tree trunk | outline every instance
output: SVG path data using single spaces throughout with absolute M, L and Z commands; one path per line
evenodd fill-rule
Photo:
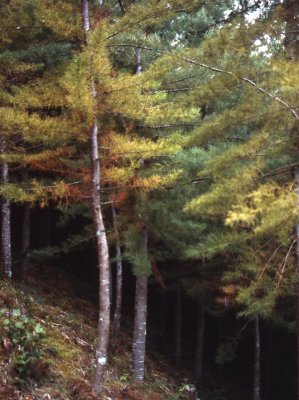
M 259 317 L 257 313 L 254 319 L 255 327 L 255 345 L 254 366 L 254 373 L 253 392 L 253 400 L 260 400 L 260 336 Z
M 197 334 L 196 351 L 195 356 L 194 375 L 196 383 L 200 383 L 202 379 L 203 359 L 203 346 L 204 342 L 205 322 L 205 315 L 203 306 L 200 304 L 198 304 L 197 319 Z
M 163 339 L 165 337 L 166 333 L 166 308 L 167 310 L 166 303 L 166 295 L 162 289 L 159 293 L 159 327 L 160 335 Z
M 136 381 L 141 382 L 144 380 L 145 364 L 146 327 L 147 311 L 147 291 L 148 279 L 146 275 L 136 276 L 135 310 L 134 331 L 132 355 L 132 360 L 133 380 Z M 148 237 L 146 229 L 144 231 L 144 247 L 145 255 L 147 256 L 148 241 Z
M 83 30 L 85 34 L 89 31 L 90 27 L 89 14 L 89 5 L 88 0 L 81 0 L 81 4 L 82 20 L 82 24 Z
M 21 277 L 25 279 L 26 275 L 28 267 L 28 259 L 27 255 L 29 250 L 30 245 L 31 223 L 31 210 L 29 202 L 25 202 L 23 206 L 23 222 L 22 231 L 21 252 L 21 258 L 20 267 Z
M 266 364 L 267 362 L 265 385 L 265 397 L 264 395 L 265 400 L 270 400 L 271 398 L 271 390 L 272 384 L 271 380 L 272 374 L 272 365 L 273 339 L 273 327 L 269 325 L 269 330 L 267 344 L 268 349 L 267 350 L 267 359 Z
M 146 331 L 147 317 L 147 293 L 148 279 L 146 275 L 136 276 L 135 308 L 134 332 L 132 354 L 132 360 L 133 380 L 140 382 L 144 381 L 145 361 Z M 136 73 L 137 75 L 141 74 L 142 69 L 141 48 L 136 48 Z M 145 227 L 143 234 L 144 234 L 144 248 L 145 256 L 148 257 L 148 234 Z M 142 159 L 141 160 L 142 168 L 144 164 Z
M 121 322 L 122 298 L 122 265 L 121 248 L 120 239 L 117 220 L 117 216 L 114 203 L 112 203 L 112 216 L 113 220 L 114 232 L 116 236 L 116 286 L 115 303 L 115 307 L 113 321 L 113 334 L 115 335 L 119 334 Z
M 11 210 L 10 201 L 2 196 L 1 203 L 1 237 L 2 257 L 2 261 L 4 269 L 4 277 L 11 279 L 12 275 L 12 267 L 11 244 Z M 1 169 L 1 184 L 4 185 L 9 183 L 9 176 L 8 165 L 6 162 L 2 162 Z M 6 154 L 6 144 L 4 139 L 0 137 L 0 154 Z
M 296 290 L 295 296 L 296 296 L 296 328 L 297 350 L 297 400 L 299 400 L 299 224 L 297 224 L 296 227 L 296 240 L 297 238 L 296 247 L 296 273 L 297 277 Z M 299 208 L 299 170 L 298 167 L 295 171 L 296 189 L 298 201 L 297 207 Z
M 52 207 L 50 203 L 49 203 L 48 207 L 44 208 L 42 214 L 43 221 L 42 222 L 42 228 L 41 235 L 42 247 L 50 247 L 52 243 Z
M 179 283 L 176 288 L 175 297 L 175 362 L 176 366 L 180 366 L 181 364 L 182 342 L 182 298 L 181 287 Z
M 224 316 L 220 316 L 218 319 L 218 338 L 219 346 L 224 340 Z M 217 366 L 218 374 L 218 378 L 221 383 L 224 379 L 224 369 L 223 364 L 218 364 Z
M 110 268 L 108 246 L 105 228 L 103 218 L 100 200 L 100 164 L 98 150 L 98 127 L 96 117 L 91 130 L 90 147 L 92 183 L 91 189 L 93 220 L 96 232 L 99 273 L 99 312 L 97 337 L 96 358 L 96 367 L 93 386 L 96 393 L 101 393 L 104 376 L 107 360 L 110 320 Z M 86 37 L 89 29 L 88 0 L 82 0 L 82 9 L 83 29 L 86 35 Z M 91 79 L 91 94 L 95 99 L 96 95 L 93 79 Z
M 97 136 L 98 132 L 97 123 L 95 120 L 91 134 L 91 147 L 92 169 L 92 197 L 93 219 L 96 231 L 99 272 L 99 308 L 98 329 L 98 333 L 96 355 L 96 368 L 94 380 L 94 389 L 99 394 L 102 390 L 102 384 L 107 361 L 108 344 L 109 338 L 110 316 L 110 268 L 108 246 L 105 228 L 102 213 L 100 201 L 100 165 L 98 151 L 98 140 Z
M 285 55 L 286 59 L 295 63 L 298 63 L 299 55 L 298 25 L 298 21 L 299 5 L 298 0 L 285 0 L 283 4 L 286 13 L 285 16 L 285 24 L 286 22 L 284 45 L 285 51 Z M 297 242 L 296 243 L 296 269 L 297 279 L 295 296 L 296 296 L 295 302 L 296 310 L 296 327 L 297 349 L 297 400 L 299 400 L 299 224 L 297 224 L 295 229 Z M 297 200 L 297 211 L 299 208 L 299 170 L 297 167 L 295 170 L 295 177 Z M 298 145 L 297 147 L 297 155 L 298 153 Z

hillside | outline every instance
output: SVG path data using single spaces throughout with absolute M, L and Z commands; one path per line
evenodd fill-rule
M 62 272 L 45 267 L 42 274 L 33 274 L 23 283 L 13 283 L 0 280 L 0 306 L 6 315 L 2 313 L 0 321 L 1 332 L 0 375 L 0 398 L 4 400 L 40 400 L 44 399 L 63 400 L 91 400 L 99 398 L 92 392 L 91 383 L 93 368 L 94 346 L 96 334 L 96 307 L 88 297 L 88 289 L 79 297 L 74 295 L 76 283 L 66 280 Z M 128 329 L 118 337 L 112 339 L 109 356 L 109 366 L 106 373 L 104 399 L 145 399 L 159 400 L 188 398 L 188 386 L 182 377 L 186 371 L 176 371 L 164 358 L 157 355 L 152 359 L 148 357 L 146 381 L 142 386 L 130 383 L 131 341 L 131 333 Z M 18 349 L 25 325 L 25 336 L 36 330 L 45 331 L 35 347 L 27 357 L 24 349 Z M 26 368 L 20 368 L 20 355 L 21 351 Z M 36 355 L 33 364 L 29 362 Z M 10 321 L 10 325 L 6 325 L 5 320 Z M 8 335 L 7 327 L 11 328 Z M 181 381 L 177 378 L 181 374 Z M 14 344 L 14 339 L 19 341 Z

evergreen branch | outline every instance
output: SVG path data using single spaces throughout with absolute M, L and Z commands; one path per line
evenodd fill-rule
M 42 186 L 39 188 L 44 189 L 48 189 L 57 188 L 60 186 L 57 184 L 52 185 Z M 64 183 L 67 187 L 68 186 L 78 185 L 85 182 L 82 181 L 74 181 L 76 182 Z M 29 188 L 28 191 L 33 191 L 37 189 L 34 188 Z
M 201 76 L 201 74 L 196 74 L 182 78 L 171 81 L 166 81 L 168 82 L 161 83 L 161 86 L 164 86 L 170 84 L 177 83 L 187 80 L 195 78 Z
M 187 127 L 202 126 L 202 124 L 190 123 L 177 123 L 175 124 L 156 125 L 151 125 L 153 126 L 147 125 L 136 125 L 137 128 L 144 128 L 155 129 L 170 128 L 183 126 Z
M 238 333 L 233 342 L 236 344 L 243 334 L 251 322 L 254 321 L 254 317 L 252 318 L 246 322 Z
M 199 87 L 187 87 L 185 88 L 170 89 L 166 89 L 150 91 L 148 92 L 149 94 L 164 93 L 170 93 L 181 92 L 190 91 L 195 89 Z
M 294 163 L 281 167 L 275 169 L 271 172 L 265 174 L 260 178 L 258 179 L 263 179 L 269 177 L 281 174 L 288 172 L 291 170 L 293 170 L 298 167 L 299 167 L 299 162 L 295 162 L 297 163 Z
M 278 272 L 278 274 L 280 270 L 280 272 L 276 286 L 275 290 L 278 290 L 279 287 L 286 267 L 287 262 L 291 253 L 292 249 L 297 242 L 297 239 L 295 239 L 289 248 L 283 263 L 281 268 Z
M 260 8 L 262 0 L 259 0 L 250 6 L 249 5 L 245 7 L 241 10 L 239 11 L 237 10 L 230 13 L 227 18 L 220 19 L 216 20 L 213 24 L 211 24 L 204 28 L 197 31 L 197 35 L 199 33 L 205 33 L 209 31 L 209 29 L 218 27 L 221 24 L 226 24 L 231 22 L 234 18 L 242 16 L 246 14 L 250 11 L 254 11 L 256 9 Z M 282 3 L 278 2 L 271 5 L 274 7 L 277 6 L 281 4 Z
M 244 77 L 242 78 L 240 78 L 244 81 L 255 87 L 256 87 L 257 90 L 278 102 L 282 104 L 286 107 L 290 109 L 291 113 L 295 116 L 296 119 L 299 119 L 299 114 L 283 100 L 281 98 L 274 95 L 262 88 L 258 86 L 255 82 L 248 78 Z
M 257 85 L 257 83 L 250 79 L 246 77 L 241 77 L 240 79 L 245 82 L 254 87 L 259 91 L 290 109 L 292 114 L 294 115 L 296 119 L 299 119 L 299 114 L 283 100 L 279 97 L 274 95 Z M 216 67 L 212 67 L 206 64 L 198 62 L 194 60 L 184 57 L 182 57 L 183 60 L 188 62 L 189 63 L 200 66 L 201 67 L 210 70 L 214 72 L 220 73 L 234 77 L 234 76 L 233 72 L 224 70 L 220 68 Z
M 277 247 L 268 260 L 260 273 L 258 278 L 256 282 L 256 286 L 260 281 L 261 279 L 268 267 L 270 263 L 281 247 L 283 247 L 283 245 L 281 245 Z
M 141 87 L 141 90 L 145 90 L 142 88 L 143 83 L 137 83 L 137 84 L 121 87 L 117 89 L 98 93 L 98 97 L 100 96 L 104 96 L 108 95 L 112 93 L 116 93 L 121 91 Z M 162 86 L 175 83 L 183 82 L 183 81 L 195 78 L 199 76 L 201 76 L 201 74 L 197 74 L 193 75 L 182 78 L 175 80 L 165 82 L 160 84 Z M 124 45 L 111 45 L 107 47 L 128 47 L 132 48 L 132 47 L 144 49 L 148 50 L 152 50 L 150 49 L 145 47 L 128 45 L 122 44 Z M 149 92 L 147 93 L 152 93 L 150 92 Z
M 146 21 L 150 19 L 155 18 L 161 17 L 161 13 L 162 15 L 163 13 L 160 9 L 160 11 L 152 14 L 148 14 L 138 20 L 131 23 L 129 23 L 126 25 L 121 29 L 111 34 L 104 39 L 108 40 L 111 39 L 116 36 L 122 33 L 128 29 Z M 187 9 L 182 9 L 172 10 L 168 8 L 166 8 L 164 12 L 165 13 L 167 13 L 170 11 L 178 13 L 185 12 L 186 10 Z
M 246 77 L 239 77 L 242 81 L 256 88 L 256 90 L 262 93 L 283 105 L 289 109 L 292 114 L 293 114 L 295 118 L 299 120 L 299 115 L 293 107 L 289 106 L 289 104 L 279 97 L 269 92 L 261 87 L 257 85 L 257 83 L 250 79 Z M 232 71 L 228 71 L 217 67 L 210 66 L 207 64 L 182 56 L 177 56 L 182 60 L 190 64 L 195 65 L 210 71 L 224 74 L 229 76 L 234 77 L 234 73 Z M 135 45 L 125 44 L 120 44 L 117 46 L 134 47 L 134 48 L 139 47 L 150 51 L 154 51 L 158 53 L 168 55 L 173 53 L 170 52 L 152 48 L 147 46 L 141 46 L 134 44 Z

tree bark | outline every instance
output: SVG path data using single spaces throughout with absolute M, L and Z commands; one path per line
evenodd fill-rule
M 195 355 L 194 374 L 195 379 L 196 383 L 200 383 L 202 379 L 203 361 L 203 346 L 204 342 L 205 322 L 205 315 L 203 306 L 200 304 L 198 304 L 197 313 L 197 334 L 196 351 Z
M 122 300 L 122 284 L 123 286 L 122 277 L 122 260 L 121 249 L 120 238 L 117 220 L 117 216 L 114 203 L 112 203 L 111 207 L 112 211 L 112 215 L 113 221 L 114 232 L 116 236 L 116 284 L 115 301 L 115 305 L 113 321 L 113 334 L 115 335 L 119 334 L 121 322 Z
M 100 165 L 98 151 L 98 130 L 97 123 L 95 120 L 91 134 L 91 147 L 92 169 L 92 197 L 93 219 L 96 231 L 99 272 L 99 308 L 98 329 L 98 333 L 96 355 L 96 368 L 94 380 L 94 388 L 97 393 L 102 392 L 102 384 L 107 361 L 108 346 L 109 338 L 110 316 L 110 268 L 108 246 L 105 228 L 102 213 L 100 201 Z
M 299 400 L 299 223 L 297 223 L 295 231 L 296 231 L 296 240 L 297 238 L 296 247 L 296 271 L 297 279 L 295 296 L 296 296 L 295 302 L 296 304 L 296 329 L 297 351 L 297 400 Z M 299 170 L 298 167 L 295 171 L 296 188 L 297 198 L 297 207 L 299 210 Z
M 81 4 L 82 20 L 82 24 L 83 30 L 85 34 L 86 35 L 90 28 L 89 13 L 89 5 L 88 0 L 81 0 Z
M 181 364 L 182 342 L 182 299 L 181 286 L 179 283 L 176 288 L 175 295 L 175 363 L 178 368 Z
M 142 70 L 142 55 L 141 48 L 137 48 L 136 51 L 136 63 L 137 65 L 136 70 L 136 74 L 139 75 L 141 74 Z
M 91 129 L 90 140 L 91 172 L 92 176 L 91 193 L 92 200 L 93 222 L 96 230 L 97 250 L 99 273 L 99 310 L 96 355 L 96 366 L 93 385 L 94 389 L 98 394 L 102 392 L 102 386 L 107 362 L 107 358 L 109 338 L 110 316 L 110 265 L 107 238 L 103 218 L 100 200 L 100 163 L 98 149 L 98 128 L 97 119 L 95 118 Z M 88 0 L 82 0 L 82 22 L 84 31 L 87 36 L 90 27 L 88 11 Z M 95 100 L 96 96 L 93 79 L 91 78 L 90 86 L 91 94 Z M 96 114 L 96 105 L 94 113 Z
M 260 346 L 261 348 L 260 339 L 260 334 L 259 317 L 257 313 L 254 319 L 255 327 L 255 345 L 254 366 L 254 372 L 253 393 L 253 400 L 260 400 Z
M 145 363 L 146 332 L 147 320 L 147 293 L 148 279 L 146 275 L 136 276 L 135 310 L 134 331 L 132 354 L 132 360 L 133 380 L 140 382 L 144 381 Z M 136 48 L 136 73 L 137 75 L 141 74 L 142 68 L 141 48 Z M 145 227 L 143 232 L 144 238 L 144 247 L 145 257 L 148 258 L 148 235 L 147 230 Z M 145 161 L 141 160 L 142 168 Z
M 271 384 L 272 370 L 272 362 L 273 342 L 273 327 L 269 325 L 269 330 L 267 344 L 267 360 L 266 362 L 267 364 L 265 384 L 265 397 L 264 395 L 265 400 L 270 400 L 271 398 L 271 394 L 270 396 L 272 383 Z
M 31 210 L 29 202 L 25 202 L 23 206 L 23 222 L 22 231 L 21 252 L 21 258 L 20 267 L 21 277 L 25 279 L 28 268 L 28 259 L 27 255 L 29 250 L 30 245 L 31 223 Z
M 2 256 L 2 260 L 4 271 L 4 277 L 9 279 L 12 278 L 12 266 L 11 243 L 11 210 L 10 201 L 2 196 L 1 203 L 1 238 Z M 1 181 L 2 185 L 9 183 L 9 174 L 8 165 L 6 162 L 2 162 L 1 169 Z M 0 154 L 6 154 L 6 144 L 4 139 L 0 137 Z
M 144 380 L 145 366 L 145 353 L 146 341 L 147 297 L 147 291 L 148 279 L 146 275 L 136 276 L 135 310 L 134 331 L 133 341 L 132 358 L 133 381 L 141 382 Z M 148 236 L 146 228 L 144 231 L 144 247 L 145 255 L 147 258 L 148 246 Z

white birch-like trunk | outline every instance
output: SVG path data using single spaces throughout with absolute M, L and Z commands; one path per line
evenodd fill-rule
M 12 279 L 12 266 L 11 243 L 11 208 L 10 201 L 2 196 L 1 203 L 1 239 L 2 257 L 2 261 L 4 273 L 5 278 Z M 9 174 L 8 165 L 6 162 L 2 162 L 1 169 L 1 184 L 4 185 L 9 183 Z M 6 144 L 4 139 L 0 137 L 0 154 L 6 154 Z
M 146 330 L 147 326 L 147 293 L 148 279 L 146 275 L 136 276 L 135 308 L 134 331 L 132 354 L 132 360 L 133 380 L 140 382 L 144 381 L 145 365 Z M 137 75 L 141 74 L 142 68 L 141 48 L 136 48 L 136 73 Z M 145 257 L 148 257 L 148 235 L 145 227 L 143 234 L 144 234 L 144 247 Z M 143 159 L 142 164 L 143 166 Z
M 98 140 L 97 136 L 98 132 L 97 123 L 95 120 L 91 134 L 91 147 L 92 169 L 92 198 L 93 220 L 96 231 L 99 272 L 99 311 L 96 356 L 96 368 L 94 380 L 94 388 L 97 393 L 101 393 L 102 389 L 104 374 L 106 368 L 109 338 L 110 316 L 110 266 L 107 240 L 100 202 L 100 165 L 98 151 Z
M 132 354 L 132 360 L 133 380 L 135 381 L 142 382 L 144 379 L 145 367 L 145 349 L 146 345 L 147 311 L 147 291 L 148 279 L 146 275 L 136 276 L 135 308 L 134 331 Z M 145 256 L 147 256 L 147 241 L 148 243 L 147 232 L 145 228 L 144 233 L 144 246 Z
M 113 202 L 111 206 L 112 213 L 114 232 L 116 236 L 116 286 L 115 301 L 115 305 L 113 321 L 113 334 L 115 335 L 119 334 L 121 322 L 122 302 L 122 284 L 123 286 L 122 277 L 122 260 L 121 249 L 120 238 L 117 220 L 117 216 L 115 206 Z
M 102 393 L 103 385 L 104 373 L 106 369 L 109 338 L 110 318 L 110 265 L 107 238 L 103 218 L 100 200 L 100 163 L 98 149 L 98 125 L 97 120 L 95 117 L 90 135 L 90 152 L 92 168 L 91 172 L 92 176 L 91 194 L 92 200 L 93 222 L 95 227 L 96 233 L 99 276 L 99 310 L 96 353 L 96 366 L 93 387 L 97 394 Z M 82 21 L 84 31 L 87 36 L 90 27 L 88 11 L 88 0 L 82 0 Z M 90 87 L 91 94 L 96 100 L 96 94 L 94 86 L 93 78 L 91 78 Z M 95 115 L 96 113 L 96 105 L 95 107 Z

